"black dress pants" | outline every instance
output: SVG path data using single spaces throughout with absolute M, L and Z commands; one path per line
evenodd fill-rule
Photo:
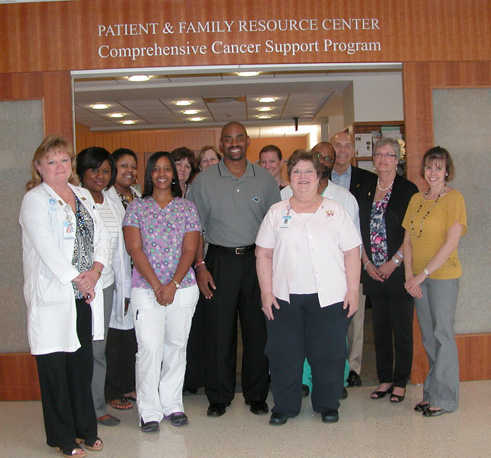
M 129 393 L 135 390 L 135 364 L 137 348 L 137 343 L 134 329 L 123 330 L 109 327 L 105 349 L 106 361 L 105 400 L 110 401 L 122 398 L 124 394 Z
M 268 360 L 264 353 L 266 341 L 266 329 L 265 318 L 261 308 L 260 291 L 256 271 L 254 249 L 243 254 L 235 254 L 210 245 L 207 253 L 206 264 L 213 277 L 216 286 L 211 299 L 206 299 L 201 295 L 198 306 L 203 308 L 205 319 L 205 392 L 210 403 L 227 403 L 234 399 L 236 376 L 237 342 L 237 318 L 240 318 L 243 347 L 242 370 L 241 374 L 243 393 L 246 402 L 257 401 L 262 402 L 266 400 L 269 387 Z
M 90 305 L 86 304 L 85 299 L 80 299 L 76 301 L 77 315 L 77 333 L 81 346 L 76 352 L 57 352 L 49 354 L 36 356 L 41 391 L 43 414 L 48 446 L 62 448 L 75 444 L 75 438 L 92 439 L 97 436 L 97 424 L 91 389 L 93 370 L 92 335 L 92 314 Z
M 414 302 L 412 298 L 408 300 L 401 300 L 375 297 L 371 297 L 377 374 L 380 383 L 391 383 L 395 386 L 405 388 L 409 379 L 412 365 L 413 349 L 413 328 Z
M 346 335 L 351 318 L 347 318 L 348 311 L 343 309 L 343 302 L 320 308 L 317 294 L 308 294 L 302 295 L 290 294 L 290 303 L 277 299 L 281 309 L 273 309 L 274 320 L 267 321 L 268 338 L 266 352 L 269 359 L 271 375 L 271 387 L 274 399 L 273 413 L 282 413 L 290 417 L 296 416 L 300 411 L 302 400 L 302 378 L 304 361 L 306 356 L 312 370 L 312 382 L 313 386 L 311 398 L 313 410 L 320 413 L 331 409 L 338 410 L 344 384 L 344 371 L 347 354 Z

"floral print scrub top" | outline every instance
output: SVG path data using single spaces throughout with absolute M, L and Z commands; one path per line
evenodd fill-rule
M 182 245 L 186 232 L 200 231 L 201 229 L 198 213 L 194 204 L 187 200 L 180 198 L 174 198 L 164 209 L 150 196 L 145 198 L 135 200 L 128 206 L 122 226 L 133 226 L 139 228 L 142 240 L 142 249 L 154 271 L 162 284 L 167 284 L 171 281 L 179 262 L 182 251 Z M 150 285 L 138 272 L 136 268 L 133 269 L 132 287 L 151 289 Z M 181 288 L 192 286 L 196 284 L 194 272 L 191 267 L 181 283 Z
M 388 253 L 386 229 L 385 218 L 385 212 L 391 196 L 392 188 L 384 197 L 382 200 L 374 202 L 373 201 L 370 218 L 370 237 L 372 260 L 374 265 L 377 267 L 388 261 Z

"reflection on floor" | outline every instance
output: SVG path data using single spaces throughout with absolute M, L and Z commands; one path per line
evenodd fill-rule
M 223 417 L 217 418 L 206 417 L 207 400 L 204 395 L 185 397 L 185 407 L 191 424 L 181 427 L 174 427 L 164 420 L 159 433 L 141 433 L 138 427 L 138 416 L 136 408 L 122 412 L 110 408 L 110 413 L 121 418 L 121 425 L 114 427 L 100 427 L 99 434 L 106 444 L 102 452 L 89 452 L 89 456 L 100 458 L 252 458 L 259 457 L 277 458 L 363 457 L 371 458 L 440 457 L 444 458 L 489 457 L 491 448 L 491 422 L 490 403 L 491 381 L 462 382 L 460 407 L 458 411 L 435 418 L 427 418 L 413 411 L 413 406 L 421 400 L 421 386 L 409 385 L 406 400 L 399 404 L 391 404 L 388 399 L 372 400 L 369 397 L 373 387 L 350 388 L 348 398 L 341 403 L 339 424 L 324 424 L 312 410 L 309 398 L 304 398 L 301 414 L 281 427 L 268 425 L 269 415 L 257 416 L 250 413 L 239 393 Z M 0 403 L 0 457 L 53 458 L 62 456 L 46 446 L 40 401 Z M 267 402 L 272 404 L 271 395 Z

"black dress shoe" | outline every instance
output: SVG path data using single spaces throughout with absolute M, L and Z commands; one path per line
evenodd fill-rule
M 270 425 L 274 425 L 277 426 L 285 424 L 288 420 L 288 417 L 283 413 L 273 413 L 270 418 L 269 423 Z
M 340 399 L 346 399 L 348 396 L 348 392 L 346 388 L 347 387 L 343 387 L 343 391 Z
M 357 386 L 361 386 L 362 385 L 362 381 L 359 375 L 354 371 L 350 371 L 349 374 L 347 381 L 349 387 Z
M 339 420 L 339 414 L 337 410 L 331 409 L 329 410 L 323 411 L 321 415 L 322 417 L 322 421 L 325 423 L 331 423 L 338 422 Z
M 257 415 L 261 415 L 266 414 L 270 411 L 266 402 L 254 401 L 249 401 L 251 402 L 246 402 L 247 405 L 250 405 L 250 411 L 253 413 Z
M 308 385 L 302 384 L 302 397 L 308 397 L 309 393 L 310 393 L 310 389 Z
M 226 407 L 230 405 L 230 403 L 211 403 L 208 408 L 207 412 L 207 416 L 214 417 L 219 417 L 223 415 L 226 411 Z

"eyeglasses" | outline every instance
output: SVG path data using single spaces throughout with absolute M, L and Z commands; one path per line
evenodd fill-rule
M 392 158 L 396 158 L 396 154 L 394 153 L 382 153 L 378 152 L 374 154 L 374 158 L 375 157 L 379 159 L 382 158 L 387 158 L 385 157 Z
M 323 156 L 319 154 L 316 154 L 316 155 L 319 159 L 324 161 L 330 164 L 334 163 L 334 159 L 329 156 Z
M 304 174 L 308 176 L 313 176 L 311 175 L 316 174 L 316 170 L 315 169 L 311 169 L 303 170 L 296 169 L 292 171 L 291 174 L 295 176 L 301 176 L 301 174 Z

